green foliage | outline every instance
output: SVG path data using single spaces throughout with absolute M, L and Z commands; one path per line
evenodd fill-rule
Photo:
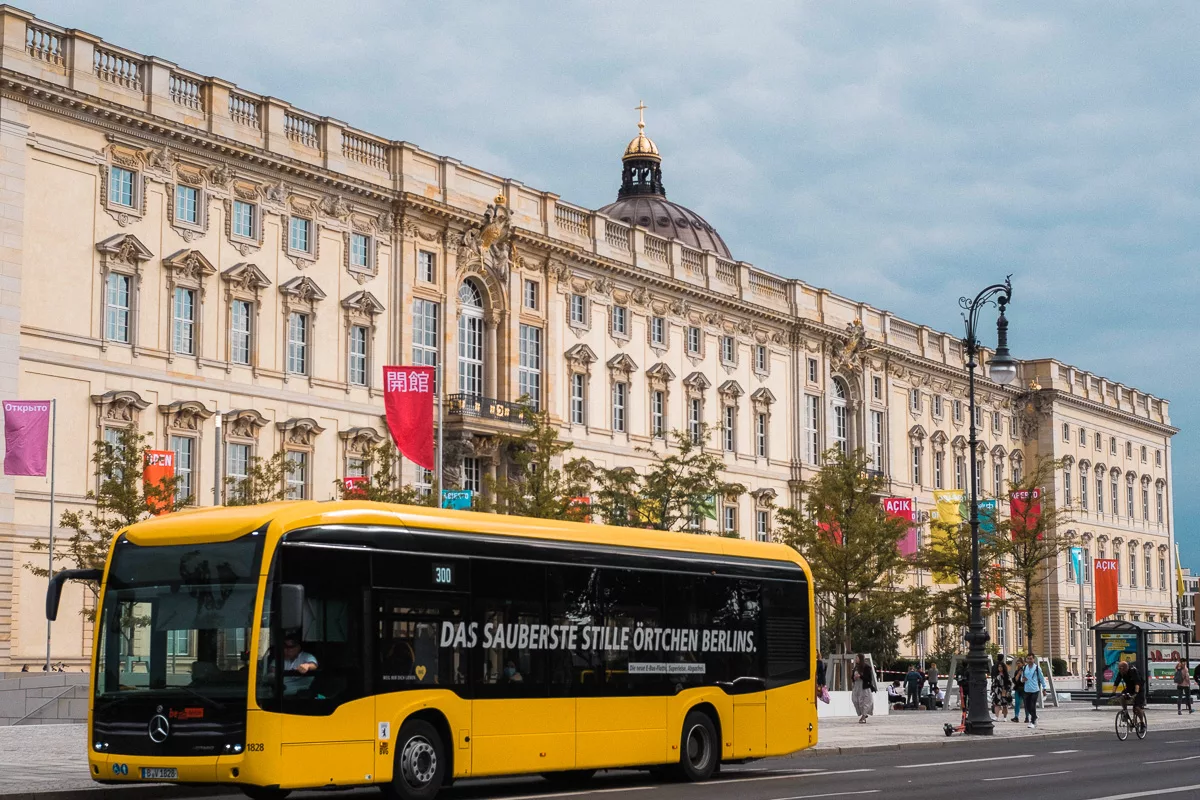
M 703 518 L 715 518 L 716 497 L 735 498 L 746 492 L 745 487 L 722 479 L 726 463 L 721 455 L 704 449 L 711 429 L 706 424 L 695 438 L 691 433 L 675 430 L 669 431 L 667 448 L 638 447 L 636 451 L 650 457 L 651 463 L 642 475 L 625 466 L 599 470 L 593 478 L 597 487 L 593 497 L 593 510 L 602 515 L 609 524 L 669 531 L 703 532 Z
M 836 639 L 831 652 L 850 653 L 864 649 L 853 636 L 873 621 L 894 619 L 909 611 L 909 597 L 900 587 L 909 562 L 898 551 L 899 541 L 906 533 L 909 523 L 886 516 L 879 499 L 887 493 L 887 478 L 869 471 L 870 461 L 861 450 L 846 454 L 836 447 L 824 453 L 822 469 L 803 487 L 805 498 L 803 510 L 788 508 L 779 511 L 779 540 L 796 548 L 807 560 L 813 573 L 814 586 Z
M 580 459 L 572 460 L 559 469 L 553 465 L 561 455 L 573 448 L 574 444 L 559 440 L 557 426 L 551 422 L 549 413 L 525 407 L 524 418 L 533 424 L 518 434 L 502 436 L 501 445 L 508 454 L 509 465 L 496 480 L 486 475 L 484 497 L 480 505 L 481 510 L 511 515 L 582 522 L 589 513 L 589 508 L 574 499 L 588 494 L 590 468 L 586 461 Z
M 1067 663 L 1064 659 L 1057 657 L 1052 657 L 1052 673 L 1053 677 L 1065 677 L 1068 673 Z
M 969 520 L 955 525 L 933 520 L 930 524 L 930 539 L 912 558 L 913 566 L 935 576 L 933 585 L 914 590 L 912 598 L 916 607 L 912 622 L 911 636 L 937 625 L 965 628 L 969 622 L 970 611 L 969 602 L 972 567 L 972 546 Z M 985 534 L 981 531 L 979 543 L 979 558 L 982 593 L 996 595 L 1003 584 L 1003 573 L 1000 565 L 1003 552 L 1002 536 L 998 526 L 995 534 Z M 939 578 L 950 582 L 936 582 Z
M 247 467 L 247 475 L 243 478 L 225 477 L 226 494 L 224 503 L 228 506 L 249 506 L 284 500 L 286 496 L 285 478 L 291 470 L 286 451 L 281 450 L 266 458 L 256 456 L 252 457 Z
M 437 499 L 440 494 L 436 485 L 429 491 L 410 485 L 400 484 L 397 479 L 399 456 L 394 444 L 389 439 L 365 448 L 362 455 L 369 478 L 365 483 L 351 489 L 342 480 L 334 481 L 340 499 L 354 499 L 397 504 L 437 507 Z
M 1007 594 L 1007 600 L 1023 617 L 1026 640 L 1033 646 L 1038 620 L 1033 606 L 1034 596 L 1043 594 L 1041 588 L 1051 577 L 1050 565 L 1057 562 L 1059 555 L 1070 547 L 1069 541 L 1056 535 L 1059 528 L 1071 521 L 1069 510 L 1056 505 L 1053 488 L 1056 484 L 1056 474 L 1063 464 L 1059 461 L 1043 457 L 1019 482 L 1009 484 L 1010 492 L 1041 490 L 1041 513 L 1037 519 L 1019 520 L 1015 526 L 1011 518 L 998 524 L 997 533 L 1005 566 L 1000 577 Z
M 861 614 L 852 617 L 850 623 L 850 638 L 854 646 L 853 652 L 870 653 L 876 665 L 889 665 L 897 663 L 899 659 L 900 632 L 893 617 L 879 617 Z M 822 652 L 834 652 L 838 650 L 841 638 L 839 629 L 828 627 L 821 630 L 821 644 Z M 908 661 L 904 662 L 906 672 Z
M 180 478 L 174 477 L 151 484 L 143 482 L 145 455 L 152 441 L 150 433 L 142 433 L 133 428 L 121 429 L 116 442 L 111 444 L 101 439 L 94 442 L 93 462 L 99 488 L 87 492 L 87 499 L 94 502 L 94 507 L 84 511 L 72 510 L 63 512 L 58 526 L 71 532 L 66 538 L 56 536 L 54 557 L 57 568 L 103 569 L 113 539 L 122 529 L 150 517 L 152 508 L 169 513 L 191 504 L 192 497 L 176 498 Z M 48 568 L 28 563 L 25 568 L 39 577 L 49 577 Z M 36 551 L 47 551 L 49 544 L 37 539 L 30 547 Z M 95 597 L 99 589 L 98 583 L 84 582 Z

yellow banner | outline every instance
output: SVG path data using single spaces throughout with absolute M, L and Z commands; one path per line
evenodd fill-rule
M 963 490 L 938 490 L 933 492 L 936 508 L 937 520 L 930 525 L 931 541 L 930 545 L 934 550 L 952 556 L 954 548 L 951 538 L 963 521 L 962 505 L 966 494 Z M 934 570 L 932 579 L 939 584 L 954 584 L 958 581 L 956 574 Z
M 939 522 L 949 526 L 960 524 L 964 521 L 962 508 L 965 500 L 965 490 L 938 490 L 933 492 Z
M 1176 543 L 1175 547 L 1177 584 L 1176 589 L 1177 593 L 1177 597 L 1182 598 L 1185 593 L 1185 583 L 1183 578 L 1179 547 Z

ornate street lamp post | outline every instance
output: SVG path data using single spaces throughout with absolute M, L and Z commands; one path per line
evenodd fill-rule
M 966 325 L 965 345 L 968 358 L 970 433 L 969 440 L 971 467 L 970 505 L 971 557 L 970 618 L 967 639 L 969 646 L 966 662 L 968 671 L 968 713 L 964 732 L 969 735 L 993 735 L 993 727 L 987 700 L 987 657 L 985 646 L 989 638 L 983 623 L 979 551 L 978 487 L 975 372 L 980 347 L 977 334 L 980 311 L 991 304 L 999 309 L 997 348 L 989 363 L 989 378 L 1000 385 L 1008 384 L 1016 378 L 1016 363 L 1009 353 L 1007 342 L 1008 321 L 1005 317 L 1005 309 L 1011 298 L 1010 275 L 1004 283 L 986 287 L 972 301 L 965 297 L 959 299 Z

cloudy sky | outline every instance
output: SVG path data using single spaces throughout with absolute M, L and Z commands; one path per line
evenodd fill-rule
M 469 3 L 280 0 L 168 3 L 97 0 L 17 0 L 38 16 L 174 62 L 390 138 L 406 140 L 593 208 L 616 197 L 621 149 L 635 131 L 635 104 L 646 100 L 648 131 L 662 149 L 668 196 L 697 210 L 717 227 L 738 258 L 957 334 L 957 298 L 1013 272 L 1012 347 L 1017 357 L 1053 357 L 1169 399 L 1175 426 L 1175 508 L 1186 563 L 1200 569 L 1200 409 L 1196 404 L 1198 344 L 1196 260 L 1200 255 L 1200 95 L 1195 88 L 1200 69 L 1200 2 L 843 2 Z

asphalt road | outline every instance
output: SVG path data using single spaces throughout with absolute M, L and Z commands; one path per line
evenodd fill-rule
M 1151 732 L 1146 740 L 1118 741 L 1112 732 L 1068 739 L 1022 739 L 979 741 L 933 749 L 779 758 L 742 765 L 726 765 L 716 779 L 700 784 L 654 783 L 642 772 L 604 772 L 580 787 L 560 788 L 538 778 L 464 781 L 438 795 L 440 800 L 604 800 L 696 800 L 800 800 L 843 797 L 868 798 L 873 795 L 890 800 L 960 800 L 968 790 L 992 797 L 1050 798 L 1054 800 L 1130 800 L 1142 797 L 1162 797 L 1168 800 L 1200 800 L 1200 730 Z M 339 800 L 379 797 L 375 789 L 338 793 Z M 292 798 L 329 798 L 328 792 L 302 792 Z

